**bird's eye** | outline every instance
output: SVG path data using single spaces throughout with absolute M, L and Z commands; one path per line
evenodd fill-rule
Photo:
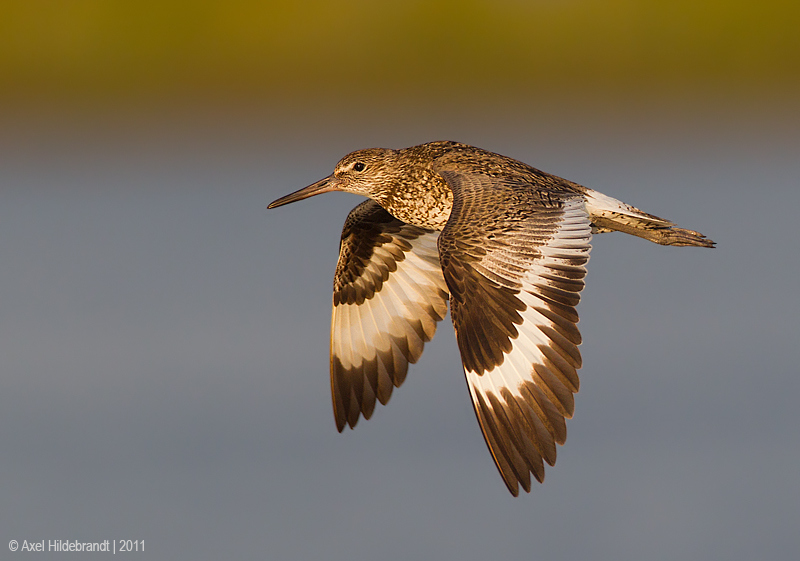
M 361 162 L 356 162 L 353 166 L 353 170 L 357 172 L 360 172 L 364 170 L 365 169 L 365 165 Z

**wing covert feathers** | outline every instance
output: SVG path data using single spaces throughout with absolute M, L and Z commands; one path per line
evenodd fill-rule
M 334 414 L 337 429 L 341 432 L 347 424 L 353 429 L 361 415 L 369 420 L 377 402 L 387 404 L 394 387 L 399 387 L 405 379 L 409 363 L 415 363 L 422 353 L 424 344 L 434 336 L 437 322 L 446 315 L 448 294 L 441 270 L 436 244 L 437 232 L 408 225 L 394 218 L 374 201 L 366 201 L 351 211 L 345 223 L 341 238 L 339 258 L 334 279 L 330 358 L 331 362 L 331 384 Z

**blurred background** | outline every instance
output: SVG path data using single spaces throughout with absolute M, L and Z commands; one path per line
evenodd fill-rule
M 12 540 L 145 540 L 143 558 L 392 559 L 794 559 L 800 547 L 800 457 L 797 210 L 800 206 L 800 9 L 796 2 L 566 0 L 433 2 L 88 1 L 7 1 L 0 6 L 0 443 L 0 548 Z M 529 495 L 510 498 L 488 454 L 471 408 L 449 318 L 391 402 L 353 430 L 337 435 L 331 412 L 327 367 L 331 286 L 342 222 L 359 197 L 336 193 L 267 212 L 268 202 L 326 176 L 344 153 L 369 146 L 402 147 L 439 139 L 454 139 L 506 154 L 702 232 L 719 243 L 715 250 L 663 248 L 619 233 L 596 236 L 582 303 L 582 387 L 558 463 Z

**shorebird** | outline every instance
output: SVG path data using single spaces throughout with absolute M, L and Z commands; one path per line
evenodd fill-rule
M 415 363 L 446 313 L 448 304 L 474 409 L 486 442 L 504 482 L 514 496 L 531 489 L 531 473 L 539 483 L 544 480 L 544 462 L 552 466 L 556 460 L 556 445 L 566 442 L 566 419 L 573 415 L 581 357 L 576 305 L 583 287 L 592 234 L 619 230 L 663 245 L 713 247 L 713 240 L 581 185 L 541 171 L 511 158 L 453 141 L 438 141 L 398 150 L 375 148 L 352 152 L 339 161 L 331 175 L 269 204 L 270 209 L 330 191 L 343 191 L 370 197 L 351 211 L 344 224 L 333 285 L 330 367 L 334 416 L 338 431 L 371 417 L 377 401 L 384 405 L 406 378 L 409 363 Z

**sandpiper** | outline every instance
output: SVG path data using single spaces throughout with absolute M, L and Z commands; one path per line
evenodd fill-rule
M 342 158 L 331 175 L 268 205 L 273 208 L 329 191 L 346 191 L 371 198 L 351 210 L 344 224 L 334 282 L 330 359 L 334 417 L 339 431 L 371 417 L 377 400 L 384 405 L 405 379 L 409 363 L 416 363 L 450 304 L 451 316 L 474 409 L 486 442 L 508 490 L 515 496 L 531 489 L 531 474 L 542 483 L 545 462 L 552 466 L 556 460 L 556 446 L 566 440 L 565 419 L 573 416 L 581 357 L 576 308 L 583 285 L 592 234 L 619 230 L 663 245 L 713 247 L 714 243 L 698 232 L 687 230 L 598 192 L 501 155 L 452 141 L 438 141 L 398 150 L 377 148 L 355 151 Z

